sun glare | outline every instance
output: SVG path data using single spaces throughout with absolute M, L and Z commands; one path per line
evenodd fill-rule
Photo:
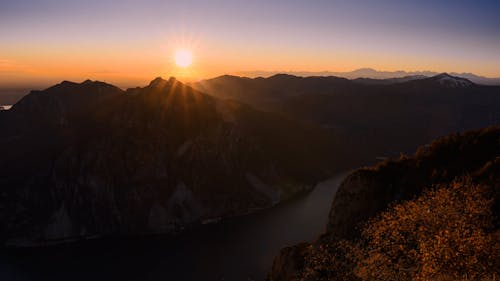
M 174 57 L 176 65 L 177 65 L 184 68 L 190 66 L 192 63 L 192 53 L 188 50 L 177 50 Z

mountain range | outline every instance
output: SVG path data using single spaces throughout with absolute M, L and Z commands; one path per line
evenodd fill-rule
M 351 80 L 345 78 L 316 76 L 308 77 L 301 77 L 285 74 L 279 74 L 266 78 L 250 78 L 225 75 L 193 84 L 193 87 L 223 99 L 235 99 L 249 104 L 258 109 L 277 113 L 292 118 L 317 125 L 331 131 L 339 141 L 343 142 L 344 151 L 348 151 L 349 156 L 345 161 L 351 161 L 355 165 L 377 157 L 399 156 L 399 152 L 410 153 L 423 143 L 427 143 L 440 136 L 464 130 L 498 124 L 500 120 L 500 86 L 487 86 L 475 84 L 469 80 L 443 73 L 429 78 L 395 81 L 379 80 L 371 81 L 357 79 Z
M 9 110 L 0 112 L 0 237 L 2 242 L 9 245 L 39 245 L 106 235 L 132 235 L 154 233 L 177 233 L 190 226 L 227 217 L 235 216 L 272 206 L 297 194 L 311 189 L 315 182 L 326 177 L 336 168 L 333 163 L 332 139 L 329 133 L 316 126 L 307 125 L 270 113 L 263 112 L 236 101 L 225 101 L 197 91 L 173 78 L 166 80 L 158 78 L 145 87 L 123 90 L 106 83 L 88 80 L 82 83 L 64 82 L 42 91 L 34 91 L 24 97 Z
M 500 120 L 500 86 L 479 85 L 467 79 L 441 74 L 428 78 L 378 82 L 331 77 L 302 77 L 280 74 L 265 78 L 246 78 L 227 75 L 186 85 L 173 78 L 166 80 L 157 77 L 146 86 L 123 90 L 107 83 L 89 80 L 79 83 L 65 81 L 42 91 L 32 91 L 8 110 L 0 111 L 0 239 L 2 243 L 15 246 L 48 244 L 71 240 L 112 235 L 133 235 L 157 233 L 178 233 L 189 227 L 270 207 L 301 193 L 309 191 L 317 182 L 339 171 L 414 151 L 416 147 L 437 137 L 464 130 L 498 124 Z
M 428 78 L 437 75 L 441 73 L 430 71 L 380 71 L 370 68 L 362 68 L 348 72 L 340 72 L 324 71 L 318 72 L 296 71 L 284 71 L 279 72 L 269 71 L 248 71 L 235 73 L 244 77 L 269 77 L 278 74 L 287 74 L 295 76 L 304 77 L 318 76 L 327 77 L 334 76 L 354 80 L 358 82 L 373 84 L 390 84 Z M 0 87 L 0 105 L 12 105 L 23 97 L 30 89 L 27 85 L 24 87 Z M 449 75 L 470 80 L 474 83 L 482 85 L 500 85 L 500 78 L 493 78 L 481 76 L 471 73 L 457 73 L 453 72 Z M 39 86 L 34 87 L 38 88 Z
M 283 72 L 263 71 L 252 71 L 238 72 L 239 75 L 251 77 L 268 77 L 279 73 L 283 73 L 292 75 L 305 77 L 312 76 L 335 76 L 350 79 L 366 78 L 371 79 L 383 79 L 402 78 L 409 77 L 414 79 L 418 79 L 430 77 L 440 74 L 439 72 L 429 71 L 381 71 L 370 68 L 361 68 L 352 71 L 346 72 L 321 71 L 317 72 L 299 71 L 287 71 Z M 489 85 L 500 85 L 500 78 L 494 78 L 486 77 L 470 73 L 461 73 L 451 72 L 450 74 L 453 76 L 464 78 L 478 84 Z

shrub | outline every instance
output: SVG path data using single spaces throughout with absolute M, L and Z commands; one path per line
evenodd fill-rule
M 417 280 L 498 280 L 499 275 L 498 260 L 500 253 L 500 232 L 497 228 L 492 210 L 494 194 L 494 188 L 488 185 L 473 183 L 470 178 L 466 177 L 461 179 L 425 190 L 420 196 L 412 200 L 393 205 L 388 209 L 366 223 L 361 230 L 361 237 L 357 241 L 320 239 L 317 243 L 310 246 L 304 268 L 300 275 L 300 280 Z
M 477 280 L 498 275 L 498 267 L 495 259 L 499 258 L 499 252 L 494 225 L 493 215 L 491 209 L 493 203 L 492 188 L 484 185 L 473 184 L 470 179 L 466 178 L 446 185 L 427 190 L 418 198 L 392 207 L 367 223 L 362 232 L 362 238 L 358 245 L 361 250 L 355 274 L 365 280 Z

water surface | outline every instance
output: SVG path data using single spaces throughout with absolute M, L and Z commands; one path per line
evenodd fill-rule
M 0 253 L 0 280 L 10 281 L 41 280 L 160 280 L 263 280 L 271 267 L 273 259 L 279 252 L 281 248 L 305 241 L 311 241 L 324 231 L 331 202 L 338 187 L 345 174 L 340 174 L 321 183 L 310 193 L 274 208 L 250 215 L 226 220 L 216 224 L 206 225 L 191 230 L 177 237 L 163 236 L 94 240 L 47 248 L 6 250 Z

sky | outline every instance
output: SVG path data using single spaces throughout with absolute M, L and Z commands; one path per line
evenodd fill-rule
M 262 1 L 258 0 L 208 1 L 190 1 L 130 0 L 116 1 L 94 0 L 79 1 L 65 0 L 0 0 L 0 87 L 23 85 L 49 85 L 62 80 L 82 81 L 88 79 L 107 81 L 124 87 L 140 85 L 158 76 L 175 76 L 188 81 L 247 71 L 347 71 L 367 67 L 388 71 L 403 70 L 411 71 L 426 70 L 441 72 L 469 72 L 489 77 L 500 77 L 500 1 L 470 0 L 421 1 L 389 0 L 346 1 L 342 0 L 317 1 L 313 0 Z M 193 61 L 191 66 L 182 69 L 174 63 L 174 54 L 179 48 L 192 51 Z

